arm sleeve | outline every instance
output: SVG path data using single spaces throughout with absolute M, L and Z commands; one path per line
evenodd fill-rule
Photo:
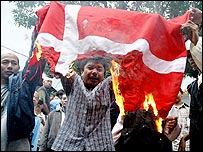
M 61 83 L 66 94 L 67 95 L 69 95 L 71 91 L 72 88 L 73 90 L 73 86 L 74 80 L 77 78 L 75 77 L 79 77 L 79 76 L 75 71 L 75 74 L 68 78 L 69 77 L 63 76 L 61 78 Z
M 171 142 L 172 141 L 176 139 L 179 135 L 181 130 L 181 128 L 179 124 L 178 123 L 171 133 L 167 134 L 165 132 L 165 134 L 168 138 Z
M 51 121 L 51 117 L 52 113 L 51 112 L 48 116 L 47 121 L 46 119 L 45 126 L 43 128 L 42 133 L 40 137 L 39 151 L 46 151 L 47 149 L 48 136 L 49 134 Z
M 192 57 L 194 60 L 196 64 L 201 71 L 202 73 L 202 38 L 199 38 L 199 40 L 197 44 L 198 45 L 194 45 L 192 42 L 190 45 L 190 50 Z
M 114 142 L 115 145 L 118 141 L 121 135 L 121 132 L 123 128 L 124 117 L 122 116 L 121 115 L 120 113 L 117 119 L 117 121 L 112 130 L 112 134 Z

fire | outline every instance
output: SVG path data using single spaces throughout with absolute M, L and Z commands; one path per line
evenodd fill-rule
M 113 88 L 116 100 L 117 105 L 118 105 L 120 110 L 120 114 L 123 116 L 125 115 L 124 104 L 124 99 L 118 87 L 119 87 L 118 76 L 119 78 L 119 70 L 120 66 L 117 62 L 113 61 L 112 60 L 112 65 L 110 69 L 111 74 L 112 76 Z M 148 93 L 150 94 L 145 95 L 145 101 L 143 102 L 143 106 L 146 111 L 150 110 L 149 109 L 149 106 L 152 107 L 155 117 L 155 123 L 157 127 L 157 131 L 161 133 L 162 131 L 162 118 L 158 116 L 158 111 L 156 107 L 156 104 L 153 97 L 152 93 Z
M 119 85 L 118 79 L 119 73 L 119 69 L 120 65 L 116 62 L 112 60 L 112 65 L 110 69 L 110 70 L 112 76 L 113 88 L 116 100 L 117 105 L 118 105 L 120 110 L 120 114 L 123 116 L 125 115 L 124 104 L 124 100 L 123 96 L 122 96 L 120 91 L 118 87 Z
M 74 69 L 73 68 L 74 62 L 71 62 L 71 64 L 69 66 L 68 72 L 69 71 L 67 75 L 65 76 L 68 78 L 72 77 L 75 73 Z
M 38 42 L 34 43 L 36 44 L 38 51 L 36 54 L 36 57 L 39 62 L 42 52 L 42 49 L 40 44 Z
M 149 107 L 150 104 L 152 108 L 155 116 L 156 116 L 155 122 L 157 127 L 157 131 L 161 133 L 162 131 L 162 120 L 163 120 L 162 118 L 158 116 L 158 111 L 156 107 L 156 104 L 153 97 L 152 93 L 148 93 L 150 94 L 145 95 L 145 101 L 143 102 L 143 106 L 146 111 L 148 111 Z

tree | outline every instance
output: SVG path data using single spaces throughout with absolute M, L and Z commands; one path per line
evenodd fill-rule
M 200 9 L 201 11 L 202 7 L 202 1 L 58 1 L 65 4 L 73 4 L 85 6 L 93 6 L 109 8 L 114 8 L 132 11 L 137 11 L 147 13 L 155 13 L 159 14 L 167 19 L 173 18 L 177 16 L 183 15 L 190 7 L 195 7 Z M 48 4 L 51 1 L 9 1 L 10 3 L 14 3 L 17 7 L 12 11 L 15 23 L 18 26 L 22 26 L 26 28 L 30 29 L 35 25 L 36 21 L 35 11 L 40 8 Z M 196 73 L 187 62 L 187 65 L 185 71 L 185 75 L 196 77 Z M 49 72 L 49 68 L 46 68 L 45 71 Z M 199 34 L 202 35 L 202 32 Z
M 155 13 L 159 14 L 167 19 L 176 17 L 177 16 L 182 15 L 191 7 L 195 7 L 201 9 L 202 7 L 202 1 L 58 1 L 65 4 L 74 4 L 78 5 L 95 6 L 109 8 L 114 8 L 133 11 L 138 11 L 148 13 Z M 48 4 L 51 1 L 8 1 L 15 4 L 17 8 L 13 9 L 12 14 L 13 12 L 15 23 L 16 25 L 25 27 L 26 28 L 31 29 L 35 24 L 36 19 L 35 12 L 38 9 Z

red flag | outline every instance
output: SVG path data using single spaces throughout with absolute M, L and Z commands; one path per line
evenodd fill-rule
M 122 70 L 119 79 L 120 89 L 125 101 L 125 111 L 135 111 L 143 103 L 145 94 L 148 93 L 152 93 L 159 113 L 163 117 L 165 117 L 175 100 L 181 84 L 184 73 L 187 53 L 183 36 L 180 30 L 181 24 L 186 22 L 188 20 L 190 12 L 187 12 L 183 15 L 171 20 L 167 20 L 158 14 L 151 14 L 115 9 L 85 6 L 73 5 L 66 5 L 52 0 L 51 3 L 36 12 L 38 19 L 38 35 L 36 40 L 42 47 L 42 53 L 49 63 L 50 63 L 52 71 L 62 73 L 63 75 L 67 74 L 69 65 L 73 60 L 77 59 L 78 55 L 82 58 L 87 56 L 82 55 L 90 51 L 92 56 L 96 52 L 92 50 L 104 50 L 98 52 L 102 54 L 110 54 L 119 57 L 119 63 L 121 64 Z

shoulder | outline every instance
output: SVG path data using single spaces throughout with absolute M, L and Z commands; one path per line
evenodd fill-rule
M 42 86 L 38 88 L 37 91 L 45 91 L 45 90 L 44 86 Z
M 186 103 L 184 103 L 184 106 L 189 108 L 189 105 Z

